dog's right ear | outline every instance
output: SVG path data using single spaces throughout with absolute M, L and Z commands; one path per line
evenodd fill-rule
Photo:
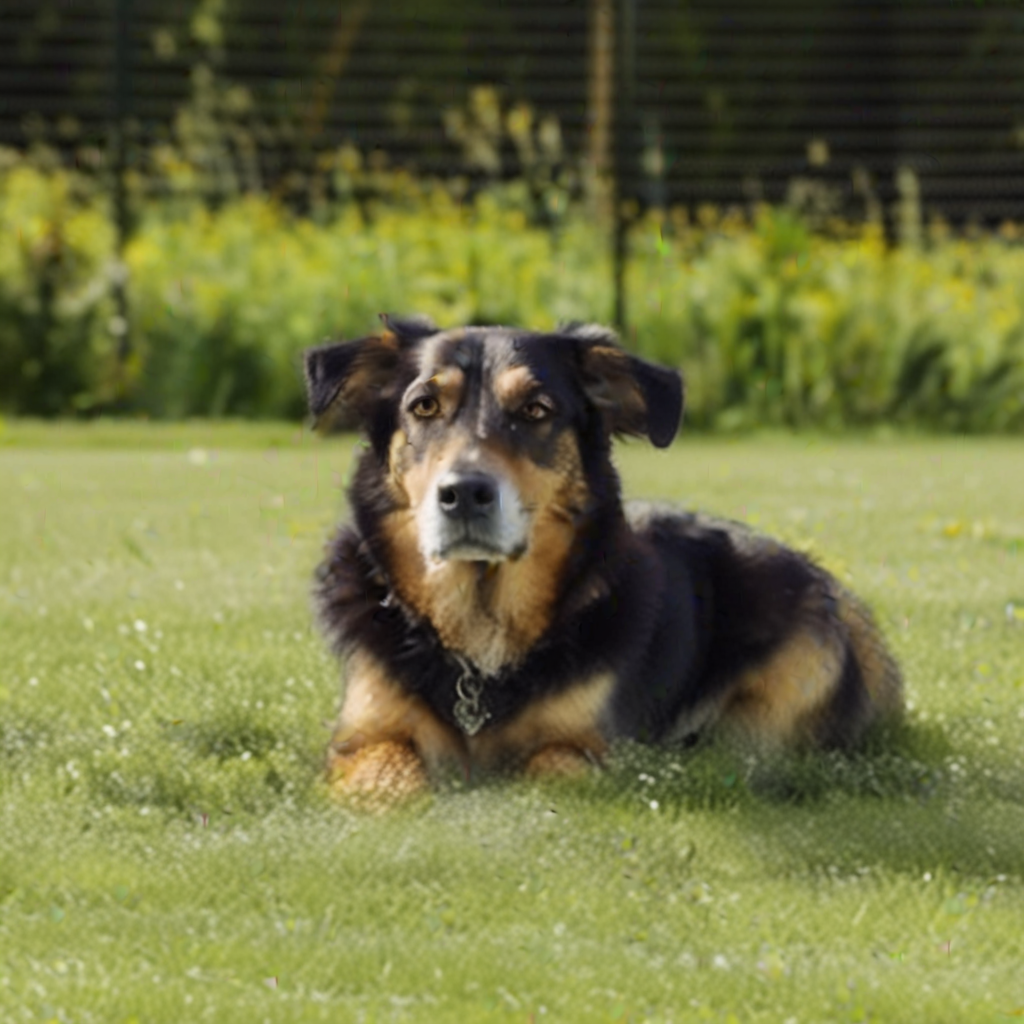
M 614 331 L 602 325 L 571 323 L 560 328 L 559 334 L 576 339 L 580 356 L 583 388 L 589 399 L 602 413 L 609 433 L 647 436 L 656 447 L 663 448 L 671 444 L 680 427 L 684 404 L 684 389 L 681 375 L 675 370 L 649 363 L 622 350 Z
M 314 428 L 322 432 L 354 428 L 368 419 L 395 379 L 401 358 L 401 341 L 391 332 L 352 341 L 326 344 L 308 349 L 304 355 L 305 377 L 309 406 Z

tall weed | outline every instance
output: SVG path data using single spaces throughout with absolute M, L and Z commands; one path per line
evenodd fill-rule
M 116 272 L 113 223 L 103 198 L 82 177 L 63 170 L 41 173 L 5 152 L 0 152 L 0 406 L 16 413 L 43 416 L 85 411 L 111 402 L 117 395 L 122 369 L 117 359 L 117 324 L 112 323 L 111 283 Z

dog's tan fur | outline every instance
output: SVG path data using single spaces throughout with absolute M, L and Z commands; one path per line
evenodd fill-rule
M 559 760 L 565 762 L 565 751 L 572 751 L 578 759 L 593 763 L 601 759 L 607 751 L 607 742 L 602 733 L 602 716 L 614 684 L 614 676 L 602 674 L 569 686 L 565 690 L 532 703 L 518 716 L 508 723 L 470 739 L 469 746 L 475 760 L 491 768 L 507 766 L 522 767 L 526 762 L 531 764 L 535 774 L 546 761 L 543 755 L 546 750 L 560 750 Z
M 382 802 L 400 802 L 426 789 L 429 776 L 455 771 L 466 776 L 472 763 L 490 771 L 511 767 L 526 769 L 531 775 L 573 773 L 600 760 L 608 750 L 601 729 L 601 717 L 615 680 L 607 674 L 588 679 L 528 706 L 519 716 L 495 729 L 474 737 L 464 737 L 434 715 L 417 696 L 402 692 L 373 659 L 361 654 L 351 661 L 345 695 L 328 753 L 328 781 L 336 796 L 362 798 L 379 789 Z
M 903 710 L 902 682 L 898 666 L 888 651 L 872 615 L 860 600 L 845 591 L 839 601 L 839 616 L 848 629 L 851 643 L 861 668 L 864 684 L 879 714 L 891 717 L 898 716 Z
M 438 770 L 463 763 L 465 749 L 460 737 L 452 728 L 439 720 L 420 698 L 401 689 L 389 679 L 385 670 L 367 654 L 358 654 L 349 662 L 345 696 L 329 749 L 329 771 L 337 789 L 343 791 L 352 786 L 359 788 L 367 770 L 361 767 L 372 749 L 388 743 L 406 746 L 431 769 Z
M 383 524 L 397 593 L 406 604 L 431 622 L 446 646 L 492 674 L 518 662 L 548 628 L 554 610 L 560 573 L 575 540 L 573 516 L 588 498 L 575 439 L 567 434 L 560 440 L 557 459 L 551 467 L 541 467 L 525 459 L 511 457 L 497 445 L 480 443 L 478 466 L 494 466 L 514 483 L 523 501 L 533 512 L 528 548 L 524 556 L 496 565 L 483 566 L 467 561 L 428 562 L 421 551 L 416 532 L 416 510 L 439 475 L 463 455 L 471 441 L 457 431 L 426 458 L 413 462 L 400 433 L 392 446 L 391 477 L 404 502 Z
M 835 691 L 842 667 L 843 649 L 836 635 L 803 628 L 763 664 L 747 670 L 740 676 L 730 699 L 723 709 L 722 722 L 726 729 L 739 734 L 747 743 L 766 750 L 780 749 L 813 739 L 816 720 Z

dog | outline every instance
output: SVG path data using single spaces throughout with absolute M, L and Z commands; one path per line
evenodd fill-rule
M 599 325 L 571 324 L 549 333 L 487 326 L 440 330 L 426 319 L 385 317 L 378 335 L 311 348 L 304 355 L 309 406 L 318 429 L 361 427 L 368 441 L 348 489 L 353 520 L 330 540 L 314 591 L 321 624 L 335 649 L 347 659 L 347 686 L 328 754 L 330 786 L 341 797 L 395 800 L 423 791 L 452 772 L 471 778 L 483 773 L 575 774 L 601 762 L 617 739 L 659 744 L 687 743 L 712 728 L 764 752 L 799 746 L 849 747 L 877 720 L 902 708 L 900 673 L 866 607 L 807 556 L 733 522 L 652 505 L 624 504 L 610 454 L 614 435 L 636 435 L 664 449 L 676 438 L 683 412 L 683 381 L 676 371 L 650 364 L 622 350 L 614 332 Z

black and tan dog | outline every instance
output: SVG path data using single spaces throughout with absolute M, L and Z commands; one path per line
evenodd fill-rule
M 609 451 L 614 433 L 642 435 L 661 448 L 672 442 L 681 421 L 683 394 L 680 375 L 629 356 L 603 327 L 571 325 L 549 334 L 501 327 L 472 327 L 441 331 L 425 321 L 387 319 L 381 335 L 310 349 L 305 358 L 311 411 L 322 426 L 361 425 L 370 439 L 349 491 L 355 521 L 333 537 L 315 594 L 324 626 L 348 664 L 347 688 L 330 751 L 330 776 L 339 794 L 398 796 L 421 789 L 450 765 L 467 774 L 495 769 L 566 773 L 599 761 L 617 738 L 672 744 L 716 725 L 763 750 L 793 744 L 848 745 L 877 717 L 901 708 L 900 676 L 864 606 L 806 557 L 733 523 L 650 506 L 624 506 Z

